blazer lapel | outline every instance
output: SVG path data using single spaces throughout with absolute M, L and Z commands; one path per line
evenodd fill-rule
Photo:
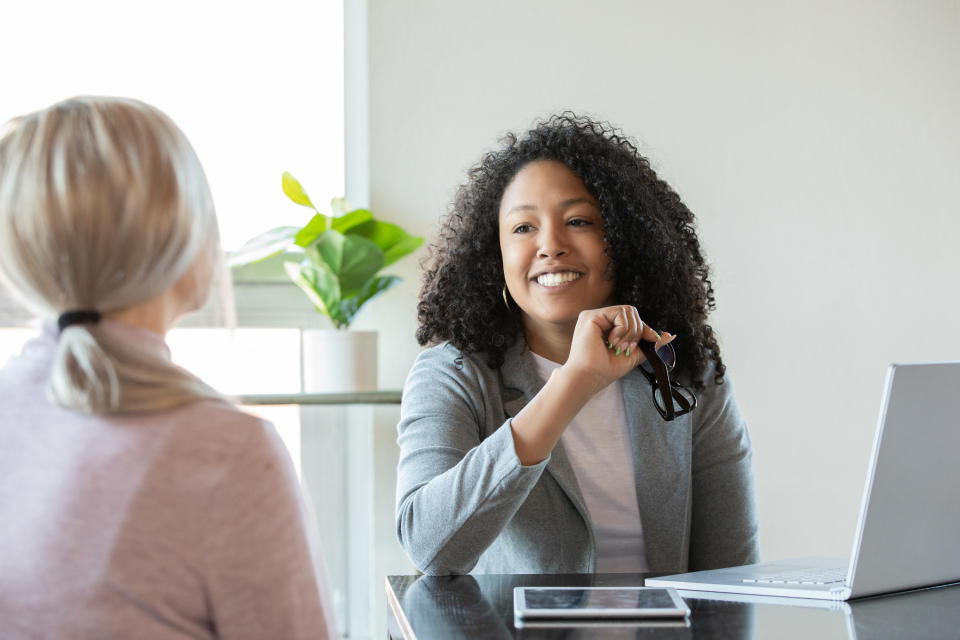
M 653 571 L 681 571 L 686 569 L 689 544 L 691 422 L 689 413 L 671 422 L 664 421 L 654 407 L 649 384 L 637 370 L 622 377 L 622 383 L 627 420 L 633 446 L 634 469 L 638 502 L 649 569 Z
M 514 417 L 525 407 L 542 388 L 544 384 L 538 373 L 532 356 L 522 339 L 505 352 L 505 361 L 500 370 L 505 391 L 504 409 L 508 417 Z M 577 481 L 575 473 L 565 452 L 562 441 L 559 441 L 552 451 L 550 460 L 545 469 L 555 480 L 571 501 L 585 522 L 591 523 L 588 511 Z M 592 538 L 592 523 L 589 528 Z

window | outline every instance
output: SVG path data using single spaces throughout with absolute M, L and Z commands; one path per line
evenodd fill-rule
M 311 212 L 288 201 L 280 189 L 280 174 L 287 169 L 301 180 L 318 206 L 344 191 L 344 157 L 343 0 L 278 0 L 274 2 L 189 2 L 185 0 L 149 0 L 131 3 L 123 0 L 44 1 L 3 4 L 0 19 L 5 27 L 0 46 L 5 89 L 0 95 L 0 122 L 77 94 L 117 95 L 138 98 L 165 110 L 188 135 L 205 167 L 218 211 L 224 248 L 235 249 L 251 236 L 274 226 L 303 223 Z M 174 358 L 226 393 L 292 392 L 299 390 L 299 340 L 296 330 L 242 328 L 231 334 L 224 330 L 188 328 L 172 330 L 168 339 Z M 0 291 L 0 365 L 35 331 L 25 328 L 25 315 Z M 294 409 L 261 410 L 278 427 L 299 464 L 298 414 Z M 256 323 L 271 327 L 289 324 L 290 313 L 278 319 L 269 305 L 244 298 L 240 290 L 237 303 L 245 309 L 257 304 Z
M 119 95 L 142 99 L 166 111 L 185 130 L 205 166 L 220 216 L 224 246 L 231 250 L 256 233 L 281 224 L 303 223 L 307 211 L 290 203 L 280 191 L 280 173 L 288 169 L 302 181 L 318 205 L 344 192 L 343 89 L 343 0 L 278 0 L 274 2 L 196 2 L 184 0 L 149 0 L 131 3 L 124 0 L 42 1 L 5 3 L 0 10 L 4 33 L 0 41 L 0 57 L 4 63 L 4 90 L 0 97 L 0 120 L 4 121 L 76 94 Z

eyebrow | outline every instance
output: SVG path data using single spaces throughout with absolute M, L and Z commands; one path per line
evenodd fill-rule
M 565 209 L 576 204 L 585 203 L 590 205 L 599 210 L 599 206 L 593 199 L 585 197 L 576 197 L 565 200 L 560 203 L 560 208 Z M 538 206 L 531 204 L 522 204 L 512 207 L 507 213 L 507 215 L 511 214 L 515 212 L 534 211 L 538 210 Z

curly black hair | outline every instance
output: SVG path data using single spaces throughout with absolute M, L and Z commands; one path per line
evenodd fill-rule
M 441 219 L 439 237 L 429 248 L 419 302 L 417 340 L 422 346 L 447 340 L 465 353 L 483 353 L 494 369 L 502 365 L 505 351 L 523 336 L 524 328 L 518 313 L 509 311 L 502 298 L 504 279 L 499 241 L 499 208 L 502 195 L 514 176 L 528 163 L 539 160 L 557 160 L 574 171 L 601 206 L 607 255 L 613 263 L 614 303 L 634 305 L 648 325 L 676 334 L 677 375 L 700 388 L 709 359 L 715 363 L 715 382 L 721 384 L 725 371 L 715 333 L 707 321 L 708 312 L 716 308 L 713 289 L 695 230 L 695 217 L 674 191 L 656 175 L 648 160 L 639 154 L 635 145 L 614 126 L 566 111 L 539 122 L 521 138 L 511 132 L 502 139 L 502 148 L 488 153 L 468 173 L 468 181 L 460 187 L 446 215 Z

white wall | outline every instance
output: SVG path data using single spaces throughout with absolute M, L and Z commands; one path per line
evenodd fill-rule
M 849 554 L 886 364 L 890 362 L 960 358 L 960 338 L 954 328 L 960 310 L 955 283 L 960 214 L 960 3 L 955 1 L 843 2 L 663 2 L 624 0 L 489 0 L 482 2 L 369 0 L 369 185 L 371 206 L 382 216 L 429 237 L 466 169 L 506 130 L 526 128 L 534 118 L 568 107 L 610 120 L 638 139 L 642 150 L 698 216 L 701 240 L 711 263 L 719 308 L 712 319 L 755 442 L 763 556 L 799 553 Z M 367 309 L 356 324 L 381 330 L 381 387 L 399 387 L 418 349 L 413 338 L 419 271 L 415 259 L 397 265 L 406 282 Z

